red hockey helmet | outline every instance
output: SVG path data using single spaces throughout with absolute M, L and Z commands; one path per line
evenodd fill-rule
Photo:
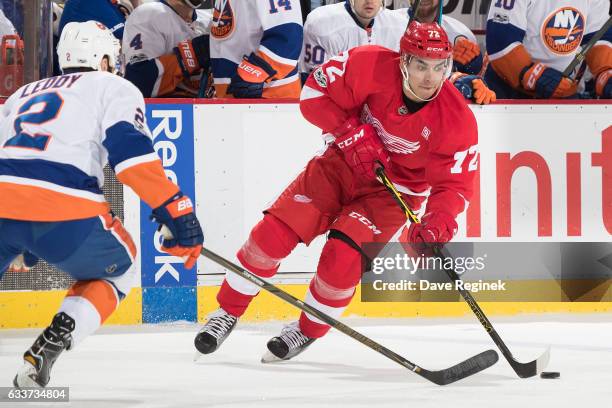
M 400 49 L 401 53 L 421 57 L 435 59 L 446 59 L 450 57 L 452 53 L 452 47 L 446 33 L 438 23 L 423 23 L 413 20 L 408 25 L 408 26 L 400 41 Z

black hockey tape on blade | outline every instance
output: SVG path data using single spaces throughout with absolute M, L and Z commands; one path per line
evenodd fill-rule
M 540 375 L 541 378 L 546 379 L 555 379 L 560 378 L 560 372 L 542 372 Z

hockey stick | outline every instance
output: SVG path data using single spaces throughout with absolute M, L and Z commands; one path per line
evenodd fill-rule
M 585 59 L 586 55 L 595 44 L 607 31 L 612 25 L 612 15 L 606 22 L 593 36 L 586 45 L 586 46 L 581 49 L 581 51 L 576 54 L 574 58 L 563 72 L 563 76 L 568 77 L 573 71 L 577 65 L 581 63 Z
M 451 367 L 435 371 L 428 370 L 413 363 L 408 360 L 337 320 L 296 298 L 290 294 L 262 279 L 241 267 L 203 247 L 200 253 L 205 257 L 263 289 L 305 312 L 310 314 L 323 321 L 332 327 L 367 346 L 395 362 L 438 385 L 446 385 L 475 374 L 495 364 L 498 360 L 498 354 L 493 350 L 488 350 L 481 353 Z
M 522 363 L 517 361 L 512 354 L 493 326 L 469 291 L 465 290 L 462 285 L 455 285 L 464 299 L 487 332 L 501 351 L 504 356 L 519 377 L 524 378 L 535 376 L 544 370 L 548 363 L 550 356 L 550 347 L 537 359 L 527 363 Z M 388 178 L 382 166 L 376 168 L 376 173 L 382 183 L 392 195 L 404 212 L 408 220 L 412 223 L 419 223 L 420 221 L 404 201 L 399 192 Z M 457 273 L 451 268 L 444 268 L 447 275 L 453 282 L 462 281 Z M 435 256 L 443 258 L 447 257 L 439 246 L 435 245 L 431 247 Z

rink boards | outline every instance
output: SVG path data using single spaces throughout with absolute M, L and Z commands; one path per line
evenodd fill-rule
M 469 209 L 460 218 L 458 240 L 489 242 L 588 241 L 609 242 L 612 234 L 612 133 L 611 104 L 584 103 L 580 104 L 500 104 L 486 107 L 472 106 L 479 125 L 479 155 L 466 158 L 480 162 L 476 194 Z M 303 120 L 296 103 L 237 103 L 233 101 L 186 100 L 149 100 L 147 119 L 154 137 L 154 144 L 169 177 L 179 182 L 184 192 L 195 198 L 198 216 L 204 225 L 206 247 L 231 259 L 267 206 L 323 146 L 319 130 Z M 128 324 L 183 320 L 189 321 L 202 320 L 205 314 L 216 307 L 215 296 L 224 270 L 206 259 L 199 259 L 197 271 L 185 271 L 180 260 L 159 252 L 159 237 L 148 217 L 150 210 L 126 187 L 125 192 L 125 224 L 139 247 L 138 266 L 141 285 L 133 290 L 109 323 Z M 511 314 L 525 312 L 612 312 L 612 292 L 609 288 L 609 276 L 591 276 L 587 274 L 580 281 L 580 296 L 571 297 L 575 302 L 487 302 L 482 305 L 490 314 Z M 33 327 L 46 325 L 64 296 L 64 291 L 21 292 L 0 292 L 0 327 Z M 422 302 L 369 303 L 359 302 L 359 293 L 345 314 L 350 315 L 385 317 L 434 316 L 454 316 L 470 313 L 462 302 Z M 301 246 L 287 259 L 275 281 L 297 296 L 303 296 L 324 239 L 318 239 L 308 248 Z M 297 315 L 296 309 L 261 293 L 245 318 L 249 320 L 288 319 Z M 562 282 L 537 276 L 521 276 L 511 282 L 527 291 L 561 291 Z

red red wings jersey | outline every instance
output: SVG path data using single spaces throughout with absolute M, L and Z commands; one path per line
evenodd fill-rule
M 478 137 L 476 120 L 461 94 L 446 80 L 439 95 L 415 113 L 410 113 L 403 102 L 402 78 L 399 66 L 399 53 L 377 46 L 366 45 L 352 49 L 333 58 L 311 73 L 302 91 L 300 106 L 302 113 L 306 119 L 326 132 L 336 129 L 351 117 L 360 116 L 362 123 L 372 123 L 391 157 L 391 162 L 387 167 L 387 172 L 400 191 L 413 195 L 429 195 L 426 212 L 445 211 L 454 216 L 463 211 L 473 192 L 473 179 L 478 166 Z

